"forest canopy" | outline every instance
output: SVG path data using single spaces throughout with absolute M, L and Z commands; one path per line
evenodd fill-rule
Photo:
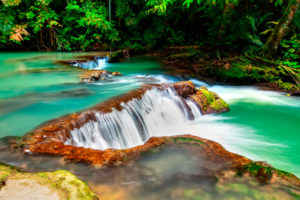
M 83 50 L 103 50 L 121 48 L 128 48 L 138 50 L 159 48 L 165 46 L 188 45 L 196 45 L 233 52 L 237 51 L 245 53 L 259 53 L 269 57 L 279 57 L 289 60 L 299 59 L 299 31 L 300 27 L 299 0 L 200 0 L 107 0 L 103 1 L 89 0 L 55 0 L 1 0 L 0 15 L 1 20 L 0 29 L 0 49 L 43 50 L 62 50 L 66 51 Z

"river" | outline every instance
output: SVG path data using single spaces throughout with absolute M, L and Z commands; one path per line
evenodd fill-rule
M 45 121 L 90 107 L 111 97 L 125 93 L 130 90 L 141 86 L 146 83 L 176 82 L 184 79 L 177 76 L 168 75 L 158 59 L 149 57 L 130 58 L 123 63 L 107 63 L 100 61 L 95 67 L 102 69 L 121 72 L 124 76 L 110 78 L 106 80 L 88 84 L 80 83 L 80 71 L 72 68 L 55 64 L 54 61 L 64 59 L 70 59 L 75 56 L 87 53 L 54 53 L 33 52 L 23 53 L 0 53 L 0 137 L 11 136 L 21 136 L 28 132 Z M 190 79 L 195 85 L 200 86 L 204 85 L 221 96 L 230 106 L 231 111 L 220 115 L 213 115 L 201 116 L 192 121 L 180 124 L 171 128 L 164 125 L 152 129 L 152 136 L 165 136 L 183 134 L 192 134 L 215 141 L 223 145 L 228 150 L 256 160 L 266 161 L 275 167 L 295 174 L 300 177 L 300 147 L 300 97 L 289 97 L 284 93 L 260 90 L 254 87 L 240 86 L 208 85 L 200 80 Z M 25 159 L 19 161 L 11 159 L 7 159 L 1 160 L 21 167 Z M 184 159 L 185 151 L 176 155 L 168 152 L 172 156 L 179 160 Z M 41 170 L 50 168 L 36 163 L 34 169 Z M 166 101 L 161 104 L 157 104 L 156 108 L 165 108 Z M 145 161 L 144 165 L 152 165 L 151 161 Z M 130 146 L 139 145 L 132 142 Z M 103 145 L 102 149 L 109 148 Z M 122 148 L 121 145 L 114 148 Z

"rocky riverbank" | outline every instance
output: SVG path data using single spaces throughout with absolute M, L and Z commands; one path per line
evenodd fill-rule
M 198 77 L 203 80 L 213 83 L 220 83 L 240 85 L 255 85 L 265 89 L 288 92 L 294 95 L 300 95 L 300 69 L 291 67 L 288 66 L 276 61 L 271 61 L 264 58 L 246 55 L 232 55 L 232 57 L 226 57 L 211 53 L 210 54 L 203 48 L 196 46 L 191 46 L 189 47 L 173 47 L 164 49 L 157 55 L 161 57 L 166 68 L 170 70 L 172 74 L 185 74 L 191 77 Z
M 222 57 L 218 54 L 213 53 L 209 54 L 205 48 L 201 48 L 198 46 L 188 46 L 184 47 L 170 47 L 155 51 L 140 51 L 142 53 L 132 52 L 133 55 L 147 55 L 160 57 L 162 60 L 165 68 L 168 69 L 170 74 L 191 78 L 196 77 L 201 79 L 210 83 L 218 83 L 240 85 L 250 85 L 257 86 L 263 89 L 287 92 L 293 95 L 300 95 L 300 69 L 288 66 L 276 61 L 271 61 L 264 58 L 246 55 L 231 55 L 231 57 Z M 98 58 L 107 58 L 107 62 L 118 62 L 127 57 L 132 53 L 128 50 L 119 50 L 113 52 L 110 54 L 106 52 L 106 57 L 104 53 L 96 53 L 84 56 L 79 56 L 80 60 L 72 60 L 58 61 L 58 63 L 71 65 L 90 62 L 94 62 Z

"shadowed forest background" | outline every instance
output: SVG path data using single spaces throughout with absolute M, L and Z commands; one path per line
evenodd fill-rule
M 1 24 L 0 49 L 21 50 L 61 50 L 65 51 L 84 50 L 105 50 L 119 48 L 128 48 L 136 50 L 147 50 L 166 46 L 189 45 L 205 46 L 207 49 L 216 51 L 221 50 L 232 53 L 257 53 L 287 60 L 299 60 L 299 41 L 300 17 L 298 9 L 300 0 L 285 1 L 281 0 L 206 0 L 186 0 L 182 1 L 170 0 L 111 0 L 111 20 L 109 20 L 109 1 L 100 1 L 90 0 L 86 1 L 18 0 L 2 0 L 0 14 Z

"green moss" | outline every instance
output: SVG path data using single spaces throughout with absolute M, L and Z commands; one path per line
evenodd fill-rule
M 187 190 L 183 191 L 182 195 L 183 199 L 190 200 L 209 200 L 214 198 L 211 195 L 211 194 L 199 191 L 200 190 L 190 189 L 185 189 Z
M 289 193 L 289 194 L 297 199 L 300 199 L 300 194 L 295 193 L 292 189 L 290 189 L 286 191 Z
M 288 82 L 283 82 L 281 79 L 277 81 L 278 86 L 288 91 L 291 90 L 298 90 L 299 88 L 300 87 L 296 85 Z
M 41 179 L 42 178 L 40 182 L 44 184 L 49 184 L 55 189 L 57 189 L 64 192 L 70 200 L 74 199 L 83 199 L 92 200 L 97 199 L 97 198 L 94 193 L 90 190 L 86 183 L 85 183 L 77 178 L 76 176 L 69 172 L 64 170 L 58 170 L 60 171 L 51 172 L 47 172 L 37 173 L 37 177 L 38 175 Z
M 141 152 L 141 156 L 144 156 L 154 154 L 160 151 L 162 149 L 160 148 L 164 148 L 161 146 L 159 147 L 151 148 L 150 150 L 143 152 Z
M 174 143 L 182 142 L 189 143 L 197 143 L 201 145 L 205 144 L 205 142 L 195 139 L 187 137 L 175 137 L 177 138 L 173 138 Z
M 247 164 L 242 167 L 243 168 L 236 173 L 238 174 L 236 175 L 241 176 L 246 173 L 249 172 L 251 176 L 255 176 L 255 177 L 259 175 L 259 171 L 262 170 L 263 170 L 264 174 L 268 175 L 269 178 L 270 176 L 271 178 L 273 169 L 272 167 L 268 167 L 257 163 L 255 162 L 251 162 Z
M 29 179 L 36 180 L 39 184 L 48 186 L 52 188 L 61 194 L 66 198 L 64 199 L 72 200 L 76 200 L 80 199 L 85 200 L 93 200 L 97 199 L 96 195 L 90 190 L 87 184 L 77 178 L 77 177 L 70 172 L 63 170 L 52 172 L 28 173 L 19 171 L 14 167 L 1 163 L 0 164 L 0 187 L 5 184 L 5 180 L 8 178 L 19 179 Z
M 272 176 L 275 172 L 278 176 L 285 177 L 292 177 L 293 175 L 287 172 L 280 170 L 274 168 L 270 166 L 266 166 L 258 163 L 256 162 L 251 162 L 243 166 L 242 167 L 241 169 L 237 171 L 237 175 L 240 176 L 244 176 L 242 175 L 248 172 L 251 176 L 252 176 L 257 178 L 265 182 L 272 177 Z
M 199 88 L 199 91 L 201 91 L 205 99 L 206 100 L 202 101 L 203 105 L 203 108 L 206 112 L 208 107 L 212 108 L 217 111 L 223 110 L 225 109 L 229 109 L 229 106 L 223 99 L 219 98 L 219 96 L 213 92 L 209 91 L 208 90 L 207 88 L 203 86 L 204 87 Z
M 4 182 L 7 177 L 13 173 L 17 171 L 18 170 L 14 167 L 7 165 L 3 163 L 0 163 L 0 187 L 0 189 L 2 184 L 1 183 Z
M 225 101 L 221 99 L 218 99 L 214 101 L 210 104 L 210 107 L 216 109 L 214 110 L 219 110 L 227 108 L 229 108 L 229 106 Z
M 206 97 L 207 101 L 207 103 L 208 105 L 212 103 L 215 99 L 214 93 L 211 92 L 206 89 L 208 88 L 202 87 L 201 86 L 200 90 L 205 97 Z

